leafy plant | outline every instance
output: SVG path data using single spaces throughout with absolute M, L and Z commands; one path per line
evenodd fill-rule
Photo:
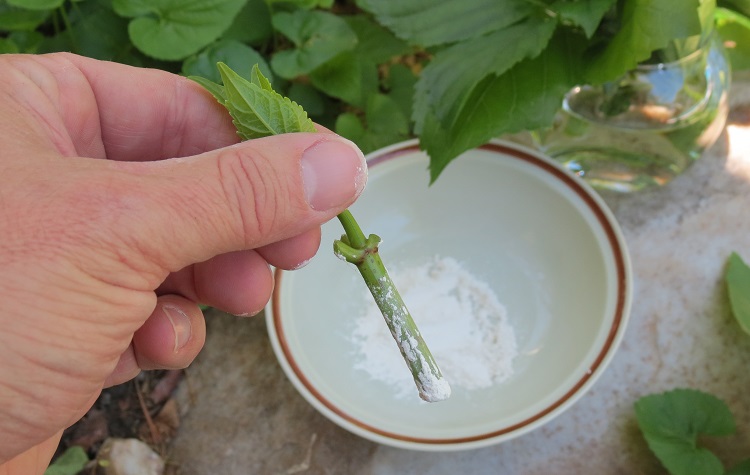
M 246 78 L 256 62 L 277 90 L 299 102 L 316 121 L 357 142 L 366 152 L 415 135 L 430 156 L 430 178 L 433 182 L 457 155 L 498 135 L 549 126 L 566 92 L 579 83 L 600 83 L 617 77 L 658 52 L 676 53 L 699 40 L 714 24 L 729 46 L 734 68 L 750 67 L 750 4 L 742 0 L 708 0 L 302 0 L 0 0 L 0 53 L 70 51 L 88 56 L 220 80 L 213 65 L 221 60 Z
M 346 210 L 337 216 L 346 233 L 334 243 L 334 251 L 336 255 L 357 267 L 380 309 L 405 361 L 411 372 L 421 398 L 429 402 L 436 402 L 450 397 L 450 389 L 382 262 L 378 249 L 380 238 L 372 234 L 367 238 L 350 212 Z M 217 63 L 223 86 L 201 77 L 191 77 L 205 87 L 229 112 L 241 138 L 245 140 L 286 133 L 315 131 L 316 127 L 299 105 L 274 91 L 269 80 L 264 77 L 257 66 L 253 67 L 249 82 L 223 63 Z

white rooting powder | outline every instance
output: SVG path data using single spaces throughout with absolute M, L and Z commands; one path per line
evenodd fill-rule
M 436 257 L 426 264 L 394 271 L 391 276 L 445 378 L 453 388 L 472 390 L 484 388 L 503 382 L 513 374 L 512 362 L 518 353 L 514 331 L 508 320 L 506 310 L 490 287 L 464 269 L 455 259 L 448 257 Z M 416 393 L 413 380 L 372 296 L 366 295 L 366 311 L 356 319 L 352 338 L 356 348 L 355 368 L 363 370 L 373 379 L 391 385 L 397 398 L 407 398 Z

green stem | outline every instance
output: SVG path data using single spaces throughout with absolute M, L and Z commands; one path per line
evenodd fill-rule
M 337 256 L 357 266 L 359 271 L 376 302 L 411 372 L 421 398 L 429 403 L 447 399 L 450 394 L 450 386 L 443 376 L 396 287 L 390 277 L 378 253 L 379 236 L 372 234 L 367 238 L 350 212 L 346 210 L 337 216 L 347 233 L 334 242 L 334 251 Z

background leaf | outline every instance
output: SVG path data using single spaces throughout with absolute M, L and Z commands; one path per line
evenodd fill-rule
M 725 475 L 750 475 L 750 459 L 741 462 L 737 464 L 727 471 Z
M 342 18 L 330 13 L 319 11 L 312 11 L 298 10 L 292 13 L 282 12 L 273 15 L 272 20 L 274 27 L 292 41 L 296 47 L 292 49 L 280 51 L 272 57 L 271 64 L 274 71 L 280 76 L 287 79 L 291 79 L 311 72 L 320 66 L 343 52 L 353 50 L 357 43 L 357 36 Z
M 8 53 L 12 54 L 21 52 L 18 45 L 10 39 L 0 38 L 0 54 L 8 54 Z
M 537 57 L 546 46 L 557 24 L 553 20 L 533 17 L 508 28 L 460 43 L 440 51 L 435 56 L 423 71 L 416 85 L 414 101 L 416 130 L 420 134 L 427 113 L 432 113 L 445 127 L 450 127 L 474 87 L 484 78 L 490 74 L 501 75 L 522 59 Z M 514 45 L 510 48 L 496 48 L 497 45 Z M 472 65 L 468 68 L 456 66 L 461 64 Z M 494 54 L 487 54 L 487 51 L 494 50 Z
M 368 97 L 378 92 L 378 71 L 375 63 L 364 60 L 354 52 L 345 52 L 332 59 L 310 73 L 310 80 L 315 87 L 332 97 L 338 98 L 357 107 L 364 107 Z
M 69 13 L 72 32 L 64 31 L 57 35 L 71 41 L 71 49 L 79 54 L 97 59 L 122 62 L 126 63 L 130 62 L 128 58 L 133 49 L 129 39 L 127 28 L 128 21 L 116 14 L 109 3 L 104 1 L 93 1 L 89 0 L 80 4 Z
M 8 4 L 14 6 L 23 8 L 31 10 L 49 10 L 61 7 L 65 0 L 6 0 Z
M 746 333 L 750 333 L 750 268 L 737 253 L 732 253 L 729 259 L 725 275 L 725 280 L 727 284 L 731 309 L 735 318 Z
M 135 17 L 129 24 L 128 29 L 131 40 L 136 47 L 145 54 L 161 60 L 180 60 L 196 52 L 218 38 L 232 24 L 234 17 L 247 0 L 112 0 L 115 11 L 122 16 Z
M 85 450 L 79 446 L 71 446 L 48 467 L 44 473 L 44 475 L 75 475 L 85 467 L 89 460 Z
M 248 0 L 244 6 L 236 16 L 233 22 L 227 30 L 222 36 L 223 39 L 230 39 L 245 43 L 249 45 L 259 45 L 271 37 L 273 30 L 271 22 L 271 14 L 268 4 L 263 0 Z
M 375 94 L 368 99 L 365 111 L 365 126 L 356 115 L 349 113 L 342 114 L 336 121 L 335 132 L 355 142 L 364 153 L 407 139 L 409 131 L 409 124 L 408 119 L 396 103 L 389 96 L 382 94 Z
M 451 160 L 465 151 L 480 145 L 492 138 L 503 134 L 535 129 L 550 123 L 560 107 L 563 97 L 580 79 L 583 45 L 578 36 L 556 35 L 542 53 L 534 59 L 522 61 L 501 76 L 490 75 L 477 85 L 456 117 L 449 120 L 452 125 L 449 130 L 432 114 L 428 114 L 421 136 L 421 145 L 430 156 L 430 178 L 433 183 Z
M 43 10 L 32 10 L 24 9 L 12 6 L 0 1 L 0 30 L 10 31 L 31 30 L 35 29 L 45 21 L 51 12 Z
M 684 38 L 701 34 L 701 23 L 699 14 L 700 0 L 629 0 L 624 3 L 621 15 L 621 27 L 600 53 L 594 56 L 589 63 L 587 70 L 587 82 L 596 84 L 615 79 L 641 62 L 649 58 L 653 51 L 666 47 L 674 38 Z M 669 17 L 669 21 L 663 20 Z
M 696 445 L 699 435 L 724 436 L 732 434 L 736 430 L 733 416 L 725 403 L 711 394 L 689 389 L 678 389 L 673 391 L 641 397 L 635 404 L 635 411 L 639 426 L 650 448 L 672 475 L 723 475 L 724 468 L 720 461 L 713 453 Z
M 524 0 L 445 0 L 437 2 L 433 0 L 358 0 L 358 6 L 374 14 L 378 22 L 391 30 L 399 37 L 413 44 L 423 46 L 431 46 L 456 42 L 477 37 L 490 32 L 505 28 L 523 19 L 535 11 L 534 3 Z
M 573 23 L 581 27 L 585 33 L 586 37 L 591 38 L 599 25 L 605 13 L 616 4 L 616 0 L 584 0 L 572 2 L 565 0 L 558 0 L 549 5 L 549 9 L 557 13 L 562 19 Z
M 722 40 L 729 55 L 732 68 L 735 71 L 750 69 L 750 19 L 727 9 L 719 8 L 716 12 L 717 31 Z
M 262 55 L 251 47 L 234 40 L 221 40 L 209 46 L 198 54 L 190 57 L 183 62 L 182 69 L 183 74 L 187 76 L 200 76 L 215 82 L 221 82 L 221 77 L 216 66 L 218 62 L 223 62 L 243 77 L 249 78 L 253 67 L 256 63 L 263 74 L 269 78 L 273 78 L 270 68 Z
M 395 57 L 407 54 L 412 51 L 412 47 L 406 42 L 396 37 L 392 32 L 373 21 L 365 15 L 360 14 L 345 17 L 346 22 L 355 33 L 358 39 L 356 49 L 356 53 L 358 57 L 367 62 L 378 63 L 383 63 Z

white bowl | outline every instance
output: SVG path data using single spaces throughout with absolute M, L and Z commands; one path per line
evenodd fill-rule
M 504 441 L 541 426 L 567 409 L 591 387 L 610 361 L 624 332 L 630 309 L 632 283 L 628 253 L 619 227 L 605 204 L 591 188 L 546 157 L 515 144 L 497 141 L 465 153 L 449 166 L 434 185 L 428 187 L 427 158 L 414 140 L 383 149 L 368 156 L 370 171 L 367 189 L 351 210 L 366 234 L 375 233 L 384 239 L 379 250 L 387 267 L 422 263 L 437 255 L 454 257 L 470 272 L 488 283 L 505 306 L 516 337 L 519 355 L 513 360 L 514 376 L 490 387 L 466 391 L 455 387 L 449 400 L 432 404 L 396 396 L 391 388 L 354 366 L 353 323 L 362 310 L 366 288 L 355 267 L 334 257 L 331 244 L 343 231 L 336 219 L 324 226 L 321 252 L 307 267 L 293 272 L 275 270 L 276 288 L 266 313 L 270 339 L 283 370 L 302 396 L 326 417 L 347 430 L 378 443 L 401 448 L 438 451 L 476 448 Z

